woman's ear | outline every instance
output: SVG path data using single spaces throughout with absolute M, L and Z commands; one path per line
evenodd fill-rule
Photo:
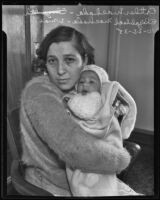
M 87 65 L 88 63 L 88 57 L 85 53 L 84 61 L 83 62 L 83 66 Z

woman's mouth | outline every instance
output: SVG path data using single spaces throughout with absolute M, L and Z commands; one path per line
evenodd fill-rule
M 63 84 L 67 83 L 69 79 L 57 79 L 57 80 L 59 84 Z

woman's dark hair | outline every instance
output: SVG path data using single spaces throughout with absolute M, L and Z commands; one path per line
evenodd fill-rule
M 39 47 L 36 52 L 37 56 L 37 58 L 34 58 L 32 64 L 33 70 L 36 71 L 46 71 L 46 66 L 45 66 L 47 54 L 49 47 L 52 43 L 57 43 L 67 41 L 72 41 L 74 42 L 74 46 L 76 49 L 80 54 L 83 60 L 85 59 L 85 57 L 86 55 L 88 59 L 88 63 L 86 64 L 93 64 L 95 63 L 94 58 L 94 49 L 89 43 L 84 35 L 75 29 L 71 27 L 65 26 L 58 26 L 58 27 L 49 32 L 45 37 L 41 43 Z

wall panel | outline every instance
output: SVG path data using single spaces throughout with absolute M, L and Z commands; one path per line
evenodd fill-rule
M 27 63 L 29 62 L 26 62 L 28 58 L 26 56 L 26 46 L 25 29 L 26 31 L 25 22 L 25 7 L 22 5 L 17 5 L 11 6 L 7 5 L 2 7 L 2 28 L 5 33 L 6 33 L 7 37 L 7 97 L 8 109 L 10 110 L 18 105 L 19 105 L 19 101 L 21 92 L 24 87 L 25 83 L 30 79 L 31 75 L 31 68 Z

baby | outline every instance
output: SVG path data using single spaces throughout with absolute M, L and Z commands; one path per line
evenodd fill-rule
M 68 111 L 71 112 L 72 115 L 77 122 L 78 123 L 87 131 L 90 133 L 94 134 L 95 132 L 96 136 L 101 136 L 103 135 L 98 133 L 101 133 L 105 134 L 105 132 L 100 130 L 104 124 L 102 124 L 102 120 L 105 116 L 109 117 L 107 115 L 103 115 L 102 108 L 103 110 L 105 103 L 109 104 L 105 106 L 106 110 L 104 111 L 107 113 L 108 108 L 106 108 L 111 106 L 106 100 L 110 100 L 108 99 L 106 94 L 112 93 L 111 92 L 112 87 L 117 83 L 113 82 L 112 83 L 108 80 L 108 76 L 105 70 L 95 65 L 88 65 L 82 70 L 78 83 L 76 86 L 76 91 L 73 92 L 67 95 L 65 95 L 64 99 L 67 104 Z M 112 105 L 113 110 L 114 108 L 114 115 L 118 120 L 120 124 L 123 118 L 127 113 L 128 111 L 128 104 L 120 94 L 118 91 L 115 99 Z M 106 123 L 105 121 L 105 125 L 110 125 Z M 101 124 L 97 122 L 100 122 L 101 119 Z
M 102 102 L 100 92 L 101 94 L 101 85 L 100 80 L 98 76 L 94 71 L 89 70 L 85 70 L 81 72 L 81 73 L 79 81 L 76 87 L 76 91 L 74 94 L 74 92 L 70 94 L 65 96 L 64 98 L 68 104 L 68 108 L 74 116 L 80 119 L 88 120 L 93 118 L 97 111 L 100 109 Z
M 109 82 L 107 73 L 103 69 L 95 65 L 89 65 L 85 66 L 80 75 L 80 78 L 76 87 L 76 91 L 70 94 L 65 95 L 64 99 L 66 103 L 67 109 L 71 114 L 74 120 L 87 132 L 97 137 L 106 138 L 111 125 L 111 121 L 114 119 L 116 126 L 121 126 L 123 120 L 126 116 L 129 111 L 129 103 L 127 102 L 122 94 L 124 91 L 120 89 L 119 85 L 117 85 L 117 82 Z M 74 196 L 118 196 L 118 184 L 117 180 L 116 173 L 112 174 L 107 174 L 85 173 L 78 169 L 72 170 L 68 167 L 66 167 L 66 170 L 71 189 Z M 120 135 L 114 136 L 115 138 L 116 144 L 119 148 L 123 148 L 122 135 L 121 131 L 119 131 Z

